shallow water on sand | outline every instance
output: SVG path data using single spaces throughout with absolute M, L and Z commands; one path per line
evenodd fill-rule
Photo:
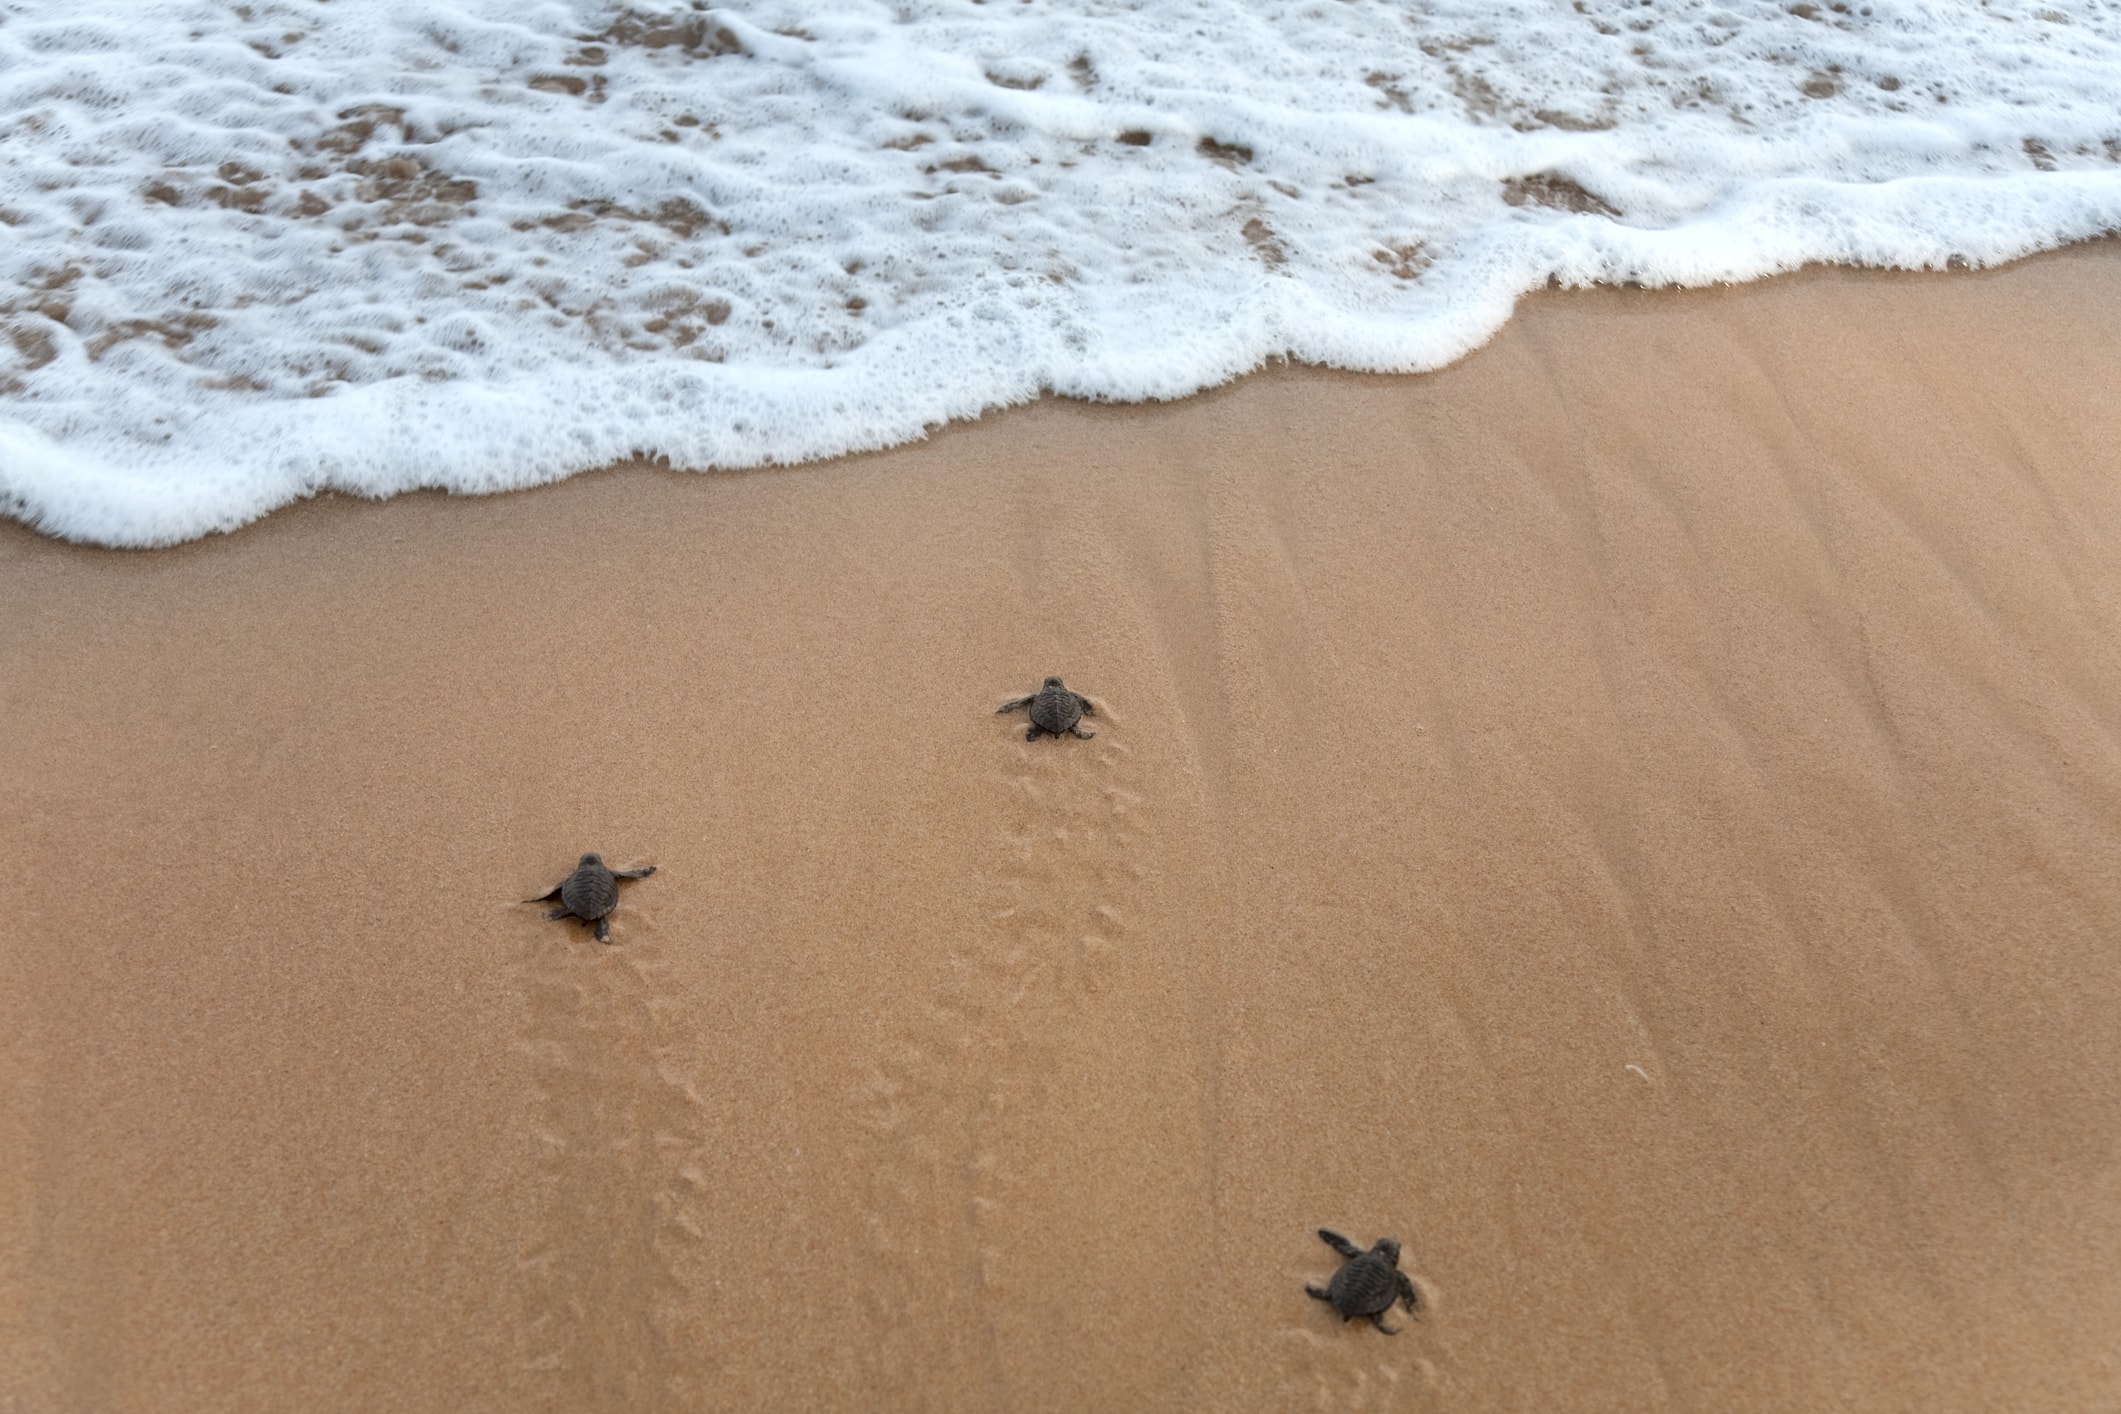
M 1437 368 L 1491 336 L 1522 292 L 1549 282 L 1726 282 L 1820 261 L 1922 266 L 1995 261 L 2121 226 L 2121 16 L 2101 4 L 1771 3 L 1273 3 L 1161 0 L 1076 5 L 764 0 L 739 5 L 463 0 L 229 6 L 204 0 L 12 0 L 0 21 L 0 507 L 53 533 L 111 544 L 161 544 L 232 526 L 320 488 L 490 490 L 548 480 L 641 453 L 688 467 L 747 467 L 879 446 L 1045 391 L 1121 401 L 1182 395 L 1278 357 L 1373 371 Z

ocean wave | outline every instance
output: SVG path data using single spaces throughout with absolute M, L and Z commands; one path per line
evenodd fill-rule
M 692 4 L 482 0 L 224 4 L 195 0 L 18 0 L 0 4 L 0 508 L 53 534 L 111 545 L 159 545 L 231 528 L 315 491 L 503 490 L 644 454 L 689 467 L 751 467 L 881 447 L 1043 392 L 1117 401 L 1181 396 L 1281 357 L 1367 371 L 1418 371 L 1446 365 L 1494 334 L 1522 292 L 1549 283 L 1709 284 L 1826 261 L 1913 269 L 1986 264 L 2121 228 L 2121 11 L 2109 4 L 1794 3 L 1132 0 Z

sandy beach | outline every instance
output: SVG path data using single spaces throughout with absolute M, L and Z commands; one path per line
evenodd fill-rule
M 0 846 L 13 880 L 0 964 L 0 1410 L 856 1410 L 2078 1410 L 2121 1406 L 2121 245 L 2107 241 L 1972 275 L 1812 271 L 1737 290 L 1541 294 L 1487 348 L 1438 375 L 1389 379 L 1283 367 L 1172 405 L 1033 404 L 870 457 L 738 475 L 624 466 L 518 495 L 310 501 L 235 534 L 146 554 L 72 547 L 0 524 Z M 1400 1239 L 1426 1310 L 1389 1337 L 1305 1297 L 1337 1264 L 1318 1227 Z M 609 947 L 531 905 L 588 849 L 659 872 L 626 888 Z M 994 708 L 1054 672 L 1095 700 L 1096 739 L 1031 742 Z

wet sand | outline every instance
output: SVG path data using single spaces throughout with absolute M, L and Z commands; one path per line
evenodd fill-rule
M 13 895 L 0 945 L 0 1409 L 2084 1409 L 2121 1405 L 2121 295 L 2121 249 L 2110 241 L 1971 276 L 1811 272 L 1743 290 L 1542 295 L 1485 350 L 1440 375 L 1389 380 L 1285 368 L 1167 407 L 1033 405 L 879 456 L 743 476 L 623 468 L 508 497 L 312 502 L 210 543 L 114 555 L 0 526 L 0 841 Z M 1429 1309 L 1394 1337 L 1336 1319 L 1302 1290 L 1334 1269 L 1316 1227 L 1399 1237 Z M 626 888 L 609 947 L 527 905 L 588 849 L 660 872 Z M 1054 671 L 1102 704 L 1095 741 L 1038 741 L 992 709 Z

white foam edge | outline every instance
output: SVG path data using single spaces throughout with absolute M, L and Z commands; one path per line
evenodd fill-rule
M 834 369 L 778 369 L 672 361 L 582 371 L 559 396 L 549 372 L 484 383 L 389 382 L 306 402 L 235 403 L 199 414 L 223 454 L 130 448 L 123 458 L 60 442 L 16 419 L 0 417 L 0 507 L 44 534 L 122 549 L 158 547 L 235 529 L 291 502 L 329 490 L 376 499 L 419 488 L 478 494 L 525 488 L 637 457 L 660 457 L 681 468 L 732 470 L 829 458 L 914 441 L 936 427 L 1052 393 L 1099 401 L 1164 400 L 1188 395 L 1281 359 L 1380 374 L 1429 372 L 1465 357 L 1505 325 L 1520 295 L 1556 279 L 1566 287 L 1621 282 L 1684 287 L 1749 281 L 1819 263 L 1890 269 L 1938 269 L 1955 259 L 1983 267 L 2121 230 L 2121 176 L 2092 172 L 1975 178 L 1925 177 L 1862 185 L 1799 178 L 1758 184 L 1719 208 L 1670 229 L 1641 229 L 1590 216 L 1490 228 L 1436 272 L 1448 288 L 1440 317 L 1413 324 L 1374 319 L 1326 305 L 1297 281 L 1261 274 L 1234 318 L 1204 344 L 1169 340 L 1054 369 L 996 360 L 994 347 L 1012 342 L 1007 328 L 936 323 L 885 333 Z M 980 369 L 979 379 L 925 380 L 913 369 Z M 72 421 L 89 425 L 94 409 L 81 407 Z

